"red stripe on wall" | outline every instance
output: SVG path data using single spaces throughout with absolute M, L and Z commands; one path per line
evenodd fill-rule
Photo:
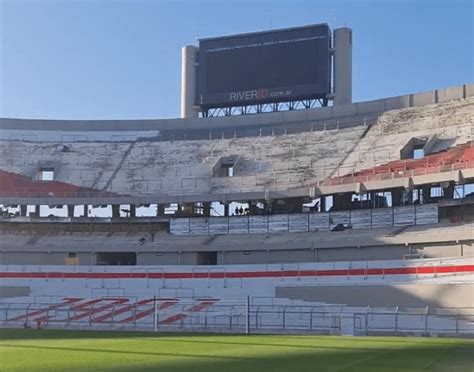
M 293 277 L 307 277 L 316 276 L 320 277 L 329 276 L 366 276 L 389 275 L 443 274 L 448 273 L 474 273 L 474 265 L 451 265 L 447 266 L 426 266 L 410 267 L 388 268 L 372 268 L 311 270 L 252 271 L 230 272 L 223 271 L 219 272 L 170 272 L 166 273 L 160 272 L 139 273 L 129 272 L 100 272 L 96 273 L 92 272 L 64 272 L 0 272 L 0 278 L 29 279 L 220 279 L 227 278 L 231 279 L 250 278 L 270 278 Z

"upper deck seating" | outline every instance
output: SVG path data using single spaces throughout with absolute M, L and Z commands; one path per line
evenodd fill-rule
M 385 112 L 373 124 L 310 132 L 292 133 L 288 132 L 241 138 L 212 138 L 205 140 L 158 141 L 151 139 L 129 143 L 121 142 L 79 142 L 67 143 L 67 152 L 62 144 L 19 141 L 0 141 L 0 169 L 8 173 L 3 173 L 0 193 L 59 192 L 75 194 L 82 191 L 99 190 L 128 195 L 163 195 L 222 194 L 251 191 L 284 190 L 307 187 L 322 182 L 337 182 L 341 176 L 358 175 L 364 178 L 368 174 L 424 169 L 428 166 L 434 170 L 444 166 L 456 167 L 460 162 L 472 168 L 472 149 L 460 146 L 473 140 L 474 97 L 420 107 L 415 107 Z M 434 137 L 449 142 L 449 150 L 420 160 L 400 161 L 400 150 L 414 137 Z M 48 161 L 58 165 L 54 182 L 30 183 L 31 188 L 26 186 L 28 179 L 33 180 L 39 163 Z M 234 171 L 232 177 L 215 177 L 212 170 L 222 157 L 238 155 L 242 160 Z
M 333 178 L 327 181 L 327 184 L 337 184 L 341 182 L 361 182 L 380 179 L 397 177 L 421 175 L 474 167 L 474 151 L 473 142 L 471 141 L 448 149 L 435 154 L 431 154 L 419 159 L 395 160 L 388 163 L 371 168 L 358 171 L 355 173 Z

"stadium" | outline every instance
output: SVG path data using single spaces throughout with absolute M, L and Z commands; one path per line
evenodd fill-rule
M 325 23 L 305 26 L 202 39 L 182 49 L 181 119 L 114 120 L 59 120 L 0 118 L 0 230 L 0 351 L 8 370 L 66 370 L 68 366 L 76 370 L 221 370 L 313 370 L 315 363 L 323 370 L 472 370 L 472 338 L 474 334 L 474 83 L 368 101 L 352 102 L 352 30 L 347 27 L 332 29 Z M 243 61 L 260 61 L 267 66 L 252 74 L 256 64 Z M 270 67 L 266 61 L 280 59 Z

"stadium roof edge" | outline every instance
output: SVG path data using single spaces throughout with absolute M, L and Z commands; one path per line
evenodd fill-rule
M 382 113 L 387 111 L 412 107 L 419 107 L 474 96 L 474 83 L 468 83 L 460 86 L 445 88 L 424 92 L 355 103 L 349 105 L 333 106 L 301 110 L 273 112 L 250 115 L 199 118 L 181 119 L 176 118 L 170 119 L 150 119 L 84 120 L 38 119 L 0 118 L 0 130 L 35 131 L 64 131 L 68 132 L 81 131 L 99 132 L 130 131 L 156 131 L 202 129 L 211 130 L 218 129 L 241 128 L 252 126 L 267 126 L 289 123 L 322 121 L 345 117 L 368 116 Z

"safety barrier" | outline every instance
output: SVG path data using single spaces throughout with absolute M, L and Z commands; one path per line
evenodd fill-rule
M 174 235 L 212 235 L 290 232 L 327 231 L 339 224 L 356 229 L 431 224 L 438 223 L 438 204 L 433 204 L 401 206 L 396 207 L 332 212 L 270 215 L 197 218 L 170 218 L 170 233 Z
M 255 299 L 220 300 L 211 298 L 196 299 L 164 298 L 150 298 L 140 299 L 124 297 L 104 297 L 95 299 L 63 298 L 61 302 L 40 304 L 30 303 L 0 303 L 0 326 L 5 327 L 90 329 L 172 331 L 236 332 L 240 333 L 249 332 L 253 333 L 266 332 L 334 334 L 355 335 L 390 334 L 396 335 L 409 334 L 424 336 L 445 334 L 457 336 L 474 335 L 474 308 L 415 308 L 398 306 L 393 308 L 353 307 L 345 306 L 295 304 L 279 304 L 275 303 L 261 304 Z

